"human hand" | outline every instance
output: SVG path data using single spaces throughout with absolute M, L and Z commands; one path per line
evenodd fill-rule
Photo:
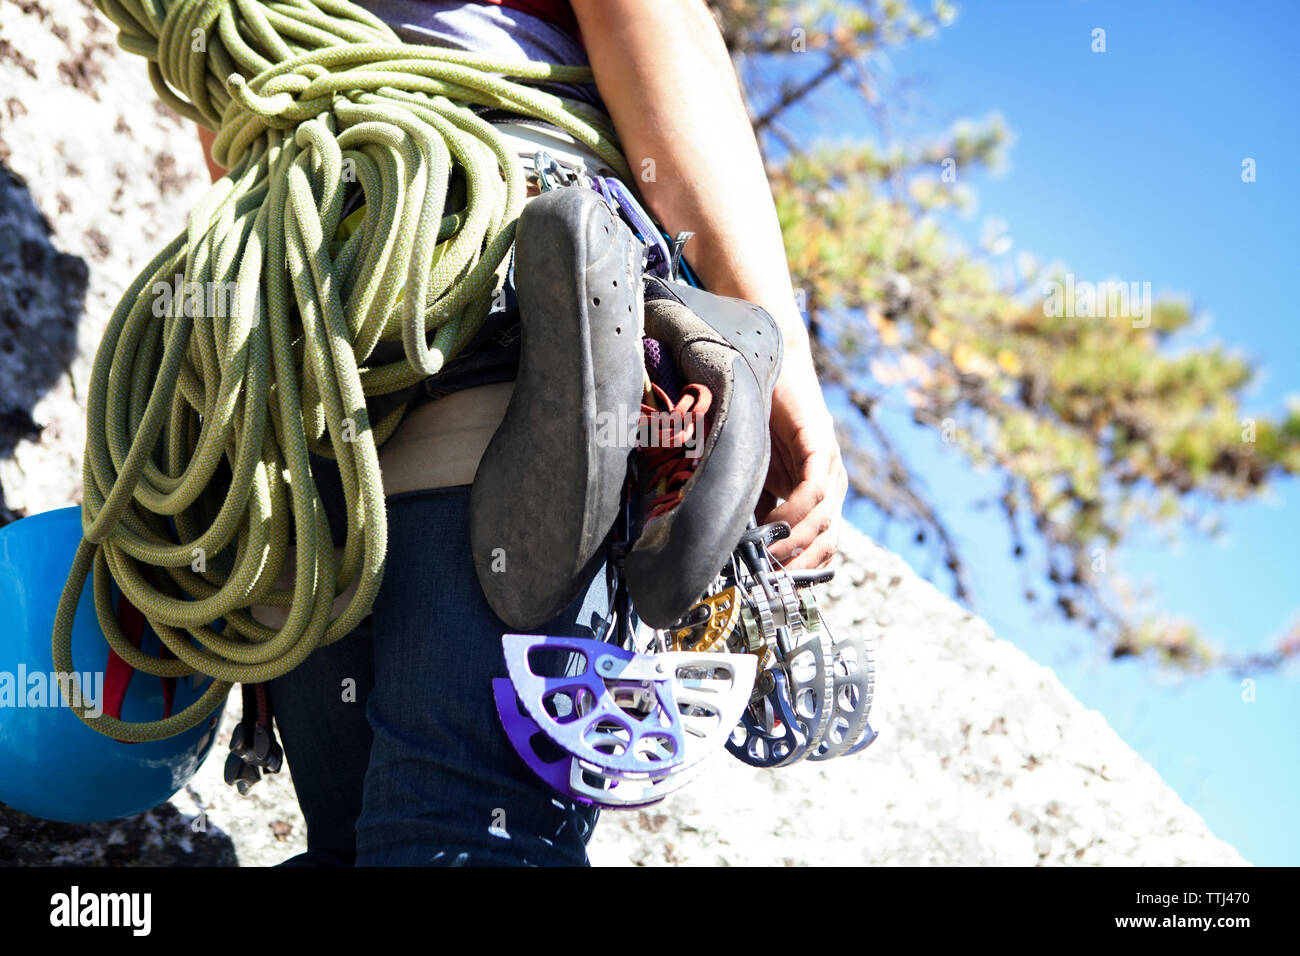
M 812 569 L 828 565 L 837 548 L 848 482 L 832 420 L 810 360 L 787 363 L 775 385 L 770 429 L 772 449 L 769 471 L 756 513 L 760 524 L 785 520 L 792 528 L 791 536 L 770 546 L 773 556 L 791 569 Z

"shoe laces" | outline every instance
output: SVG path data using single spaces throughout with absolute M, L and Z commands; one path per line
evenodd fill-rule
M 650 488 L 651 496 L 646 521 L 661 516 L 672 510 L 681 501 L 683 486 L 695 472 L 701 458 L 702 444 L 707 436 L 706 414 L 712 403 L 711 391 L 704 385 L 693 383 L 683 387 L 680 399 L 674 404 L 657 384 L 650 385 L 653 404 L 642 403 L 638 434 L 641 443 L 637 453 L 643 487 Z

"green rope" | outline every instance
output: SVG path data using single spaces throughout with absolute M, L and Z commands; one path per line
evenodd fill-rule
M 165 720 L 135 724 L 73 708 L 96 731 L 124 741 L 158 740 L 196 726 L 219 705 L 233 682 L 261 682 L 283 675 L 316 649 L 349 634 L 370 612 L 382 579 L 388 534 L 377 450 L 398 425 L 404 406 L 372 424 L 366 414 L 366 398 L 400 391 L 439 371 L 478 331 L 503 272 L 526 191 L 522 165 L 499 134 L 468 107 L 492 107 L 546 120 L 569 133 L 626 179 L 628 170 L 611 129 L 599 114 L 526 84 L 591 82 L 590 70 L 403 44 L 381 20 L 345 0 L 95 0 L 120 30 L 119 45 L 145 58 L 155 91 L 175 111 L 215 131 L 214 160 L 231 171 L 201 199 L 181 233 L 135 278 L 112 315 L 94 362 L 88 399 L 81 542 L 54 621 L 55 667 L 72 675 L 71 634 L 79 594 L 91 573 L 98 622 L 111 648 L 138 672 L 165 677 L 208 675 L 215 680 L 199 701 Z M 337 556 L 309 462 L 312 453 L 335 458 L 342 481 L 349 522 L 341 558 Z M 115 616 L 109 577 L 148 620 L 176 661 L 145 655 L 124 636 Z M 364 193 L 364 214 L 348 233 L 339 227 L 350 188 Z M 281 628 L 264 627 L 249 612 L 255 603 L 289 609 Z M 293 545 L 293 590 L 276 587 Z M 401 342 L 403 359 L 382 361 L 382 344 Z M 336 616 L 332 603 L 354 586 L 354 593 Z

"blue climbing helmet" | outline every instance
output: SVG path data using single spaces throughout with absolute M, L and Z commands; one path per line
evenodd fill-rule
M 89 728 L 68 706 L 63 693 L 80 694 L 84 705 L 125 721 L 150 721 L 172 716 L 199 699 L 212 682 L 206 676 L 162 678 L 136 671 L 111 649 L 101 630 L 94 607 L 91 576 L 83 586 L 72 631 L 72 658 L 77 677 L 75 685 L 54 665 L 51 639 L 56 609 L 83 535 L 80 508 L 66 508 L 24 518 L 0 530 L 0 803 L 33 816 L 56 821 L 81 823 L 115 819 L 141 812 L 164 802 L 190 779 L 212 747 L 221 714 L 220 708 L 190 729 L 167 739 L 146 743 L 123 743 Z M 161 658 L 171 657 L 141 613 L 113 586 L 112 601 L 124 635 L 144 653 Z

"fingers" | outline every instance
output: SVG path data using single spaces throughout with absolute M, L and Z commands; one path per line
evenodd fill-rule
M 809 456 L 804 469 L 804 476 L 787 499 L 764 514 L 760 511 L 762 522 L 784 521 L 791 525 L 791 536 L 772 545 L 770 549 L 774 557 L 791 569 L 814 569 L 827 565 L 836 552 L 842 520 L 841 511 L 847 491 L 847 476 L 839 456 L 818 452 Z
M 771 521 L 783 520 L 792 525 L 791 537 L 772 545 L 770 549 L 774 557 L 790 570 L 819 568 L 828 565 L 837 550 L 841 520 L 824 501 L 795 524 L 789 516 L 772 515 Z

